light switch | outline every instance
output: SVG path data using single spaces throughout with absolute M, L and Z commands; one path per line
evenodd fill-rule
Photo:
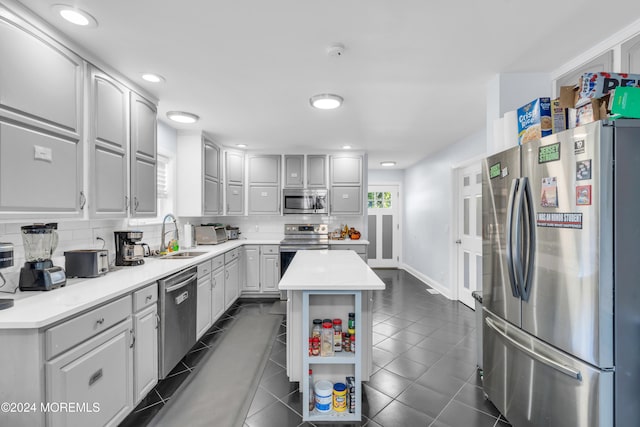
M 46 147 L 35 145 L 34 146 L 34 159 L 37 160 L 41 160 L 49 162 L 52 162 L 52 149 Z

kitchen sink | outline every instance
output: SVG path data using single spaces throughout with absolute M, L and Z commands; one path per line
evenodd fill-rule
M 168 254 L 161 257 L 159 258 L 164 259 L 184 259 L 193 258 L 202 255 L 206 254 L 208 252 L 200 251 L 187 251 L 183 252 L 180 252 Z

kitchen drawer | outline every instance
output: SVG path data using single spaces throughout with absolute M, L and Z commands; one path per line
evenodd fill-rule
M 156 303 L 158 299 L 158 289 L 157 282 L 133 293 L 133 311 L 138 312 L 146 307 Z
M 57 326 L 48 329 L 45 334 L 46 356 L 47 360 L 78 344 L 99 333 L 124 320 L 131 315 L 132 299 L 131 294 L 125 297 L 92 310 L 90 312 L 80 315 Z
M 225 264 L 230 262 L 235 259 L 238 258 L 239 254 L 239 250 L 237 248 L 227 252 L 224 254 Z
M 221 255 L 214 257 L 212 260 L 212 271 L 214 271 L 221 267 L 223 267 L 225 262 L 225 255 Z
M 365 244 L 341 244 L 337 245 L 333 244 L 335 245 L 330 245 L 330 249 L 333 250 L 352 250 L 357 253 L 360 254 L 366 254 L 367 250 L 367 245 Z
M 208 260 L 197 265 L 198 278 L 204 277 L 205 276 L 211 273 L 212 269 L 212 261 Z
M 262 253 L 265 254 L 279 254 L 279 246 L 277 245 L 263 245 L 262 248 Z

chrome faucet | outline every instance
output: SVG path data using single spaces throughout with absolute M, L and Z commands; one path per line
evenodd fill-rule
M 166 251 L 168 249 L 167 248 L 165 244 L 165 225 L 168 218 L 173 220 L 173 221 L 175 228 L 175 234 L 176 240 L 179 240 L 179 233 L 178 229 L 177 220 L 173 214 L 169 213 L 164 218 L 162 224 L 161 238 L 160 251 L 161 253 Z

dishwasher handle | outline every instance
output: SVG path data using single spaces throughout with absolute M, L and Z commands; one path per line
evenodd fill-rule
M 191 275 L 186 279 L 176 284 L 168 287 L 166 287 L 165 291 L 166 293 L 170 293 L 176 290 L 188 285 L 197 275 L 197 273 L 195 273 Z

